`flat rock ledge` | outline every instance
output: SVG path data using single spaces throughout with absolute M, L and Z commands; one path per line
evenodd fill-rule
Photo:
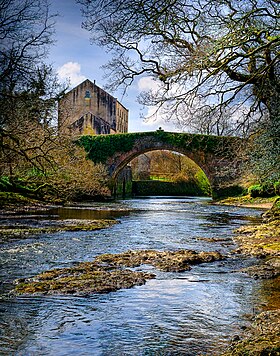
M 99 256 L 92 262 L 85 262 L 71 268 L 55 269 L 44 272 L 32 278 L 16 280 L 15 282 L 16 286 L 12 294 L 19 295 L 42 294 L 50 295 L 63 294 L 81 295 L 85 296 L 97 293 L 106 293 L 119 290 L 120 289 L 143 285 L 148 280 L 156 277 L 156 274 L 127 269 L 124 267 L 135 267 L 144 264 L 149 264 L 163 271 L 170 272 L 182 272 L 190 269 L 190 264 L 195 264 L 224 259 L 220 252 L 198 252 L 190 250 L 168 251 L 138 250 L 140 251 L 129 251 L 119 254 L 104 254 Z
M 12 239 L 16 239 L 28 237 L 31 235 L 36 235 L 44 233 L 52 233 L 66 231 L 92 231 L 107 228 L 119 222 L 116 220 L 102 219 L 104 220 L 92 220 L 70 219 L 65 219 L 52 222 L 48 220 L 44 222 L 44 226 L 29 226 L 26 224 L 19 224 L 17 223 L 13 225 L 2 225 L 0 228 L 0 242 Z

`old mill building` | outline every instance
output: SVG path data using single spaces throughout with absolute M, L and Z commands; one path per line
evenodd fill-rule
M 93 82 L 87 79 L 67 93 L 64 96 L 59 102 L 58 115 L 58 122 L 60 131 L 68 134 L 77 135 L 108 134 L 117 133 L 124 133 L 128 131 L 128 110 L 115 98 L 99 87 Z

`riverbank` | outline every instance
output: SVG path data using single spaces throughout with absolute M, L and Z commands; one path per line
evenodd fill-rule
M 59 219 L 56 217 L 49 215 L 48 210 L 62 205 L 56 205 L 24 197 L 22 195 L 15 193 L 2 193 L 0 196 L 0 216 L 1 220 L 0 233 L 0 243 L 14 239 L 22 239 L 27 238 L 31 235 L 37 235 L 45 233 L 49 234 L 52 233 L 66 231 L 92 231 L 107 228 L 117 223 L 117 221 L 112 219 L 90 219 Z M 34 214 L 39 211 L 40 211 L 42 215 Z
M 244 207 L 262 209 L 271 209 L 273 205 L 276 198 L 277 197 L 263 198 L 259 197 L 255 198 L 253 198 L 249 195 L 245 195 L 247 196 L 235 197 L 231 197 L 219 200 L 214 202 L 213 204 L 218 204 L 234 206 L 240 207 Z
M 272 287 L 270 293 L 273 289 L 273 297 L 269 297 L 279 301 L 280 281 L 280 199 L 274 199 L 274 202 L 266 201 L 265 203 L 263 198 L 256 202 L 250 201 L 246 198 L 242 200 L 238 199 L 239 203 L 243 206 L 249 204 L 250 207 L 264 208 L 264 206 L 271 208 L 263 216 L 263 220 L 260 224 L 251 226 L 243 226 L 235 231 L 236 235 L 235 240 L 239 246 L 236 252 L 251 256 L 255 256 L 259 258 L 260 264 L 241 270 L 256 279 L 271 280 Z M 255 316 L 251 326 L 245 330 L 243 334 L 235 338 L 225 356 L 244 355 L 280 355 L 280 315 L 279 302 L 272 300 L 265 307 L 267 310 Z M 227 200 L 226 203 L 233 203 L 233 199 Z M 263 288 L 267 287 L 265 283 Z
M 55 201 L 51 202 L 39 201 L 39 200 L 24 196 L 18 193 L 10 192 L 0 192 L 0 217 L 4 215 L 13 214 L 33 212 L 39 210 L 47 210 L 55 206 L 61 205 L 60 201 L 55 202 Z

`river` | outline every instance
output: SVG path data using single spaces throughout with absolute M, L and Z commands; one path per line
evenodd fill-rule
M 101 218 L 116 217 L 120 223 L 104 230 L 84 232 L 64 232 L 31 236 L 26 239 L 2 243 L 0 249 L 0 274 L 2 297 L 0 301 L 0 355 L 51 355 L 55 356 L 70 355 L 190 355 L 216 355 L 225 347 L 232 337 L 240 332 L 240 325 L 248 324 L 248 316 L 254 314 L 261 305 L 258 294 L 260 283 L 237 270 L 253 263 L 252 259 L 230 254 L 236 247 L 232 240 L 232 230 L 255 219 L 260 214 L 258 210 L 211 205 L 206 198 L 148 197 L 144 199 L 132 199 L 109 203 L 88 203 L 75 208 L 57 209 L 50 214 L 64 218 Z M 191 270 L 183 273 L 159 272 L 149 265 L 143 268 L 157 274 L 156 279 L 149 280 L 145 285 L 106 294 L 93 295 L 89 297 L 65 296 L 45 296 L 9 298 L 5 295 L 11 288 L 13 280 L 34 275 L 47 269 L 71 266 L 80 261 L 91 261 L 96 256 L 103 253 L 119 253 L 131 249 L 151 249 L 162 250 L 193 249 L 199 251 L 218 251 L 228 256 L 227 260 L 194 266 Z M 47 219 L 42 211 L 37 219 Z

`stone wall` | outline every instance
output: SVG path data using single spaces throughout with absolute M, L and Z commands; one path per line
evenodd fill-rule
M 89 80 L 86 80 L 70 91 L 60 100 L 59 105 L 58 114 L 59 128 L 61 132 L 68 133 L 75 135 L 92 134 L 105 134 L 121 132 L 127 132 L 128 126 L 128 110 L 112 96 Z

